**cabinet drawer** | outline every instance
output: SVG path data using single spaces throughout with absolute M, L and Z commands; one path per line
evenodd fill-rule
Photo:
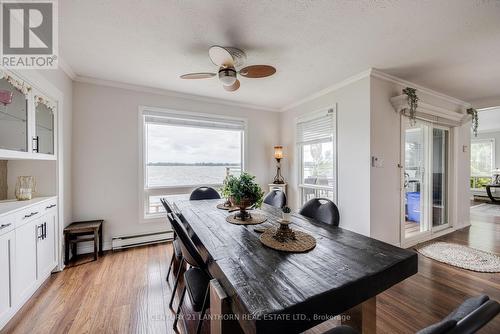
M 13 214 L 14 218 L 12 219 L 14 220 L 16 225 L 15 227 L 17 228 L 22 226 L 29 222 L 30 222 L 40 217 L 42 213 L 41 207 L 39 206 L 33 206 L 26 208 L 26 209 Z
M 52 199 L 54 200 L 47 201 L 41 204 L 43 205 L 40 206 L 40 210 L 42 213 L 43 214 L 49 211 L 53 210 L 57 210 L 57 201 L 56 199 Z

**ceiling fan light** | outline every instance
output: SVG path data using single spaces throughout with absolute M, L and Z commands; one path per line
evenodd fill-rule
M 230 86 L 234 84 L 236 82 L 237 78 L 237 74 L 234 68 L 226 68 L 219 70 L 219 79 L 222 83 L 222 84 L 226 86 Z

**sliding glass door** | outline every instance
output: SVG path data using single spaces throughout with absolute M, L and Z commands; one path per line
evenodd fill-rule
M 448 221 L 448 199 L 448 174 L 449 140 L 449 130 L 445 128 L 441 128 L 433 127 L 432 154 L 432 227 L 435 231 L 449 226 Z
M 449 155 L 449 129 L 419 120 L 414 125 L 410 125 L 408 117 L 403 118 L 403 146 L 402 151 L 404 159 L 403 174 L 401 235 L 403 240 L 418 240 L 430 235 L 433 231 L 448 227 L 448 199 Z

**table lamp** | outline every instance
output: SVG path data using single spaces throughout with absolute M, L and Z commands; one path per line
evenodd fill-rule
M 280 161 L 283 157 L 283 146 L 274 146 L 274 158 L 275 158 L 277 162 L 276 166 L 277 170 L 276 175 L 273 182 L 275 184 L 283 184 L 285 183 L 283 178 L 281 175 L 281 168 Z

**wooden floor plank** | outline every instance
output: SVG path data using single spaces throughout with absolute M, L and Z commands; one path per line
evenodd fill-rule
M 167 307 L 173 283 L 173 276 L 168 283 L 165 279 L 172 250 L 171 244 L 160 244 L 115 252 L 109 252 L 95 262 L 87 258 L 60 273 L 53 274 L 5 328 L 0 333 L 38 333 L 42 334 L 65 333 L 173 333 L 172 326 L 174 315 Z M 412 333 L 441 319 L 468 297 L 486 292 L 493 299 L 500 300 L 500 274 L 490 273 L 477 273 L 449 266 L 419 255 L 419 273 L 377 296 L 377 333 Z M 500 253 L 500 218 L 495 218 L 472 216 L 473 223 L 472 227 L 444 236 L 440 240 L 462 244 L 483 250 Z M 500 333 L 500 316 L 479 332 L 485 334 Z M 307 333 L 320 333 L 339 322 L 333 320 L 311 329 Z M 189 298 L 187 298 L 184 312 L 189 312 Z M 195 322 L 189 322 L 187 328 L 194 329 Z M 179 322 L 179 331 L 184 333 L 183 324 Z M 208 332 L 208 326 L 204 326 L 204 332 Z

